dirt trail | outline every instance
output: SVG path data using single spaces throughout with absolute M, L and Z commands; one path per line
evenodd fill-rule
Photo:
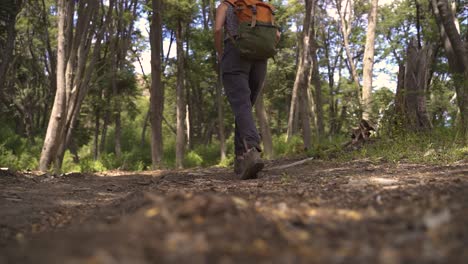
M 361 161 L 342 163 L 311 161 L 284 170 L 272 170 L 262 173 L 259 179 L 239 182 L 228 169 L 214 168 L 182 171 L 148 172 L 140 174 L 111 173 L 99 175 L 74 174 L 61 177 L 33 177 L 28 175 L 0 172 L 0 263 L 299 263 L 468 263 L 468 163 L 446 166 L 376 163 Z M 269 168 L 294 162 L 283 160 L 268 164 Z

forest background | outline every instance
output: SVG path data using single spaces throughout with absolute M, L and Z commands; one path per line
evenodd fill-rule
M 115 169 L 132 170 L 220 165 L 227 166 L 232 162 L 234 119 L 222 91 L 213 40 L 213 25 L 217 0 L 115 0 L 101 1 L 1 0 L 0 10 L 0 167 L 48 171 L 53 163 L 56 170 L 89 172 Z M 254 109 L 262 136 L 265 157 L 272 158 L 305 154 L 320 158 L 348 159 L 362 157 L 395 161 L 405 160 L 442 163 L 453 162 L 466 158 L 468 154 L 468 47 L 468 10 L 464 1 L 436 0 L 367 1 L 361 0 L 334 0 L 271 1 L 277 8 L 277 20 L 282 36 L 275 59 L 270 61 L 263 95 Z M 363 119 L 368 121 L 377 129 L 370 144 L 360 147 L 343 147 Z M 388 76 L 388 83 L 383 83 L 377 76 Z M 151 72 L 144 64 L 151 60 Z

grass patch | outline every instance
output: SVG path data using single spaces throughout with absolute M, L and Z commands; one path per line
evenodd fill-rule
M 468 159 L 468 146 L 464 145 L 456 139 L 455 133 L 452 129 L 445 128 L 423 133 L 400 133 L 390 137 L 385 137 L 375 138 L 361 148 L 354 151 L 346 151 L 342 150 L 334 153 L 337 160 L 346 161 L 357 159 L 369 159 L 375 161 L 382 160 L 395 163 L 403 161 L 415 163 L 434 164 L 438 165 L 449 164 Z

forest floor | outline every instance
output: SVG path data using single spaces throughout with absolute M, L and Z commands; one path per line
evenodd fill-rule
M 70 174 L 58 177 L 0 171 L 0 263 L 97 263 L 102 264 L 127 263 L 308 263 L 468 263 L 468 163 L 441 166 L 401 163 L 373 162 L 366 160 L 343 162 L 310 161 L 287 169 L 274 169 L 278 165 L 291 163 L 295 160 L 279 160 L 268 163 L 258 180 L 239 181 L 228 168 L 213 168 L 171 171 L 157 171 L 137 173 L 111 172 L 96 174 Z

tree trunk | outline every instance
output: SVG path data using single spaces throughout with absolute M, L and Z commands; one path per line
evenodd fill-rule
M 312 144 L 311 140 L 312 136 L 311 131 L 311 124 L 310 120 L 311 112 L 310 103 L 308 93 L 308 86 L 309 85 L 300 87 L 300 99 L 299 97 L 300 103 L 299 102 L 302 129 L 302 133 L 304 146 L 304 150 L 307 151 L 311 149 L 312 148 Z
M 314 89 L 314 105 L 313 103 L 314 109 L 315 124 L 317 136 L 319 140 L 324 134 L 324 120 L 323 107 L 322 92 L 320 76 L 319 71 L 319 67 L 317 57 L 317 46 L 316 41 L 314 36 L 313 41 L 313 46 L 311 51 L 312 65 L 311 74 L 310 78 Z M 315 35 L 315 33 L 312 34 Z
M 362 95 L 362 99 L 361 103 L 363 112 L 363 119 L 368 121 L 371 120 L 372 102 L 372 82 L 374 61 L 375 39 L 375 35 L 377 20 L 378 0 L 371 0 L 371 10 L 368 17 L 368 23 L 364 56 L 363 67 L 363 80 Z
M 216 57 L 216 53 L 213 49 L 212 58 L 213 56 L 214 66 L 217 74 L 216 91 L 216 99 L 218 123 L 218 136 L 220 144 L 220 160 L 223 161 L 226 157 L 226 141 L 224 121 L 224 102 L 222 94 L 222 78 L 221 73 L 220 66 Z M 209 20 L 213 23 L 215 19 L 215 5 L 214 0 L 209 0 L 210 9 L 209 16 Z
M 177 84 L 176 89 L 177 125 L 176 148 L 176 168 L 183 168 L 184 155 L 185 147 L 185 130 L 184 126 L 185 118 L 185 104 L 184 99 L 185 95 L 184 90 L 184 79 L 185 75 L 184 71 L 185 61 L 184 63 L 183 32 L 183 28 L 181 19 L 179 18 L 177 22 L 176 38 L 177 48 Z
M 65 77 L 66 55 L 65 37 L 66 31 L 66 22 L 69 16 L 74 15 L 68 13 L 68 8 L 69 0 L 58 0 L 57 13 L 58 11 L 58 22 L 57 45 L 57 88 L 53 106 L 41 154 L 39 165 L 39 171 L 47 171 L 50 165 L 55 159 L 60 142 L 62 132 L 66 117 L 66 107 Z
M 117 159 L 120 159 L 122 156 L 121 137 L 121 111 L 120 109 L 116 109 L 117 113 L 114 114 L 114 148 L 115 154 Z
M 395 111 L 397 119 L 397 124 L 395 125 L 398 125 L 398 121 L 399 122 L 404 119 L 405 113 L 405 96 L 404 92 L 405 88 L 404 89 L 405 74 L 406 70 L 405 65 L 401 64 L 400 63 L 399 68 L 397 86 L 396 90 L 395 99 Z
M 151 96 L 150 98 L 150 109 L 146 112 L 142 127 L 142 130 L 140 138 L 140 144 L 142 147 L 145 146 L 146 142 L 146 132 L 150 118 L 151 100 Z M 151 89 L 149 89 L 150 91 L 151 93 Z
M 105 111 L 102 129 L 101 136 L 100 145 L 99 150 L 100 148 L 100 153 L 104 153 L 106 144 L 107 136 L 107 131 L 110 121 L 110 112 L 107 108 Z M 109 105 L 110 97 L 108 97 L 107 104 L 108 105 Z
M 99 156 L 99 144 L 98 146 L 99 141 L 100 123 L 100 111 L 98 108 L 95 113 L 95 126 L 94 130 L 93 149 L 93 156 L 94 160 L 98 160 Z
M 415 131 L 424 131 L 432 128 L 429 116 L 427 112 L 426 101 L 427 81 L 429 77 L 430 69 L 432 64 L 433 46 L 427 45 L 420 50 L 418 47 L 417 41 L 413 39 L 408 48 L 407 57 L 407 61 L 405 69 L 404 85 L 405 111 L 405 117 L 404 121 L 409 129 Z
M 335 102 L 335 95 L 337 91 L 335 91 L 335 71 L 338 66 L 338 71 L 341 71 L 342 63 L 342 58 L 343 46 L 341 46 L 339 51 L 332 62 L 330 51 L 331 43 L 330 28 L 327 33 L 322 28 L 321 33 L 323 43 L 323 47 L 325 56 L 325 60 L 327 61 L 327 71 L 329 94 L 329 99 L 328 103 L 329 105 L 329 136 L 335 135 L 337 132 L 337 128 L 338 108 Z M 338 83 L 339 86 L 339 80 Z
M 269 159 L 273 158 L 273 150 L 272 137 L 269 124 L 268 119 L 267 113 L 264 106 L 263 93 L 264 92 L 260 92 L 257 99 L 255 106 L 255 111 L 258 123 L 260 128 L 263 145 L 264 156 Z
M 462 39 L 459 30 L 458 22 L 454 14 L 453 8 L 455 4 L 453 3 L 451 8 L 448 0 L 430 0 L 435 17 L 438 25 L 440 34 L 448 60 L 450 69 L 454 74 L 453 78 L 455 83 L 457 98 L 460 116 L 459 131 L 460 137 L 468 144 L 468 56 L 467 41 Z
M 336 4 L 341 23 L 341 31 L 343 36 L 344 46 L 348 62 L 351 77 L 356 87 L 357 91 L 358 98 L 361 98 L 360 85 L 356 67 L 353 58 L 349 42 L 349 36 L 351 32 L 352 28 L 352 20 L 353 0 L 346 0 L 346 4 L 344 10 L 341 9 L 341 4 L 342 0 L 336 0 Z M 346 15 L 348 14 L 348 21 Z M 349 13 L 347 12 L 349 8 Z
M 58 39 L 59 45 L 63 50 L 59 67 L 59 58 L 57 55 L 57 85 L 56 98 L 60 95 L 60 102 L 54 102 L 54 108 L 56 103 L 65 109 L 58 126 L 54 121 L 49 121 L 49 129 L 54 136 L 53 140 L 48 139 L 48 135 L 46 135 L 43 152 L 41 155 L 40 170 L 46 170 L 52 161 L 55 161 L 56 172 L 60 170 L 64 154 L 67 147 L 72 138 L 72 133 L 80 111 L 81 105 L 89 88 L 89 82 L 91 78 L 95 63 L 100 53 L 100 45 L 105 31 L 109 22 L 113 7 L 113 0 L 109 1 L 109 8 L 105 20 L 102 18 L 103 23 L 98 26 L 96 17 L 100 2 L 96 0 L 85 2 L 78 2 L 78 7 L 76 15 L 76 22 L 74 22 L 75 10 L 75 1 L 65 1 L 61 2 L 64 16 L 63 21 L 63 29 L 59 29 Z M 93 53 L 90 61 L 88 61 L 88 56 L 94 42 Z M 51 148 L 50 141 L 54 141 Z
M 294 118 L 296 110 L 296 104 L 298 101 L 298 94 L 304 94 L 300 89 L 308 89 L 308 83 L 310 71 L 311 64 L 310 47 L 311 30 L 310 29 L 314 14 L 315 7 L 315 0 L 306 0 L 305 3 L 306 14 L 305 15 L 303 25 L 302 39 L 301 41 L 298 66 L 294 85 L 292 94 L 291 103 L 289 111 L 288 128 L 287 136 L 286 140 L 289 142 L 291 140 L 293 133 Z M 305 111 L 300 111 L 303 113 Z M 307 104 L 305 107 L 307 108 Z
M 226 157 L 226 141 L 225 137 L 224 120 L 224 113 L 222 91 L 222 85 L 220 71 L 218 70 L 218 76 L 216 86 L 216 99 L 217 103 L 218 121 L 218 134 L 220 145 L 220 160 L 222 161 L 227 158 Z M 217 65 L 217 67 L 219 70 L 219 65 Z

